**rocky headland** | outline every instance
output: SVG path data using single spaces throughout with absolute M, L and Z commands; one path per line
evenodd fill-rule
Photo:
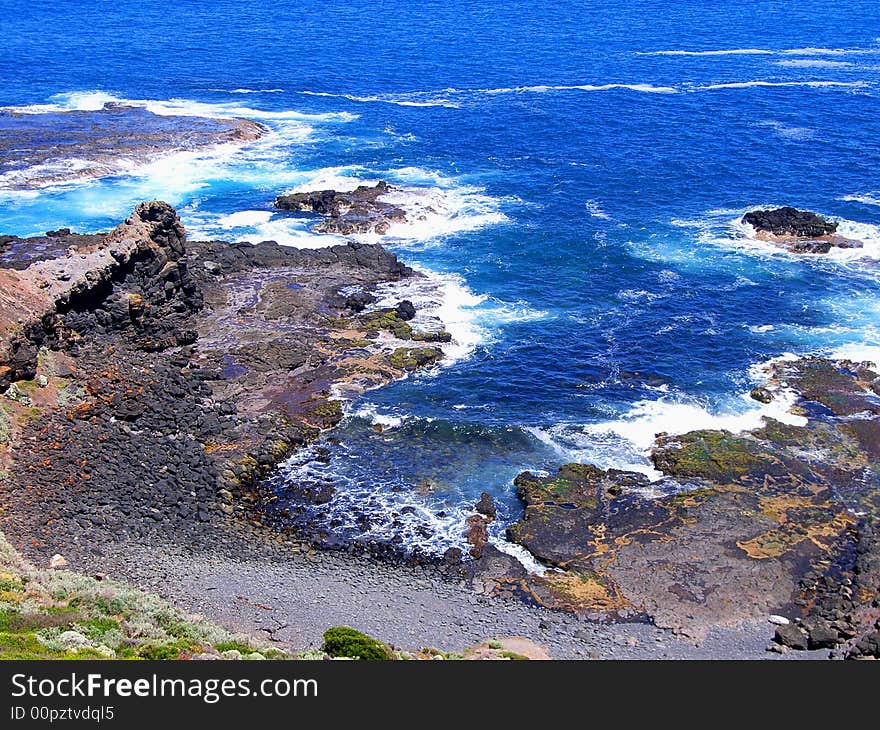
M 750 211 L 743 216 L 742 223 L 748 224 L 753 228 L 758 239 L 773 243 L 793 253 L 804 254 L 828 254 L 834 247 L 846 249 L 861 248 L 864 244 L 860 241 L 846 238 L 837 234 L 838 224 L 812 212 L 799 210 L 789 206 L 774 209 Z

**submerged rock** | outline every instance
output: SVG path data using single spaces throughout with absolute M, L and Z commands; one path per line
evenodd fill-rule
M 0 110 L 0 170 L 6 187 L 26 189 L 118 174 L 137 164 L 144 164 L 183 150 L 196 150 L 220 144 L 244 144 L 257 139 L 268 130 L 260 124 L 243 118 L 211 118 L 181 115 L 158 115 L 144 108 L 109 102 L 102 109 L 47 112 L 36 115 Z M 69 229 L 48 232 L 48 237 L 69 235 Z M 47 145 L 47 137 L 58 142 Z

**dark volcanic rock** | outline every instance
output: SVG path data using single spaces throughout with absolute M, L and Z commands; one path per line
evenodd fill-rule
M 326 190 L 291 194 L 279 196 L 275 199 L 275 206 L 281 210 L 300 212 L 309 212 L 324 216 L 325 220 L 313 227 L 316 232 L 344 235 L 368 233 L 385 234 L 392 224 L 406 222 L 406 215 L 404 210 L 394 205 L 381 201 L 381 196 L 395 190 L 383 181 L 373 186 L 360 186 L 351 192 L 340 192 L 333 190 Z
M 474 507 L 477 512 L 491 519 L 495 519 L 497 510 L 492 496 L 486 492 L 482 492 L 479 500 Z
M 790 648 L 798 650 L 806 650 L 808 645 L 807 635 L 797 626 L 793 624 L 783 625 L 776 628 L 774 639 L 777 643 Z
M 758 231 L 766 232 L 778 236 L 789 236 L 809 238 L 816 238 L 835 233 L 838 226 L 837 222 L 829 221 L 814 212 L 802 211 L 789 206 L 776 209 L 750 211 L 743 216 L 743 222 L 751 225 Z
M 404 321 L 412 320 L 416 314 L 416 309 L 410 300 L 401 300 L 395 309 L 397 316 Z
M 827 254 L 833 247 L 846 248 L 859 248 L 863 246 L 863 242 L 844 238 L 836 234 L 838 224 L 814 213 L 806 211 L 801 211 L 791 207 L 784 207 L 780 209 L 751 211 L 743 216 L 742 221 L 753 226 L 759 238 L 771 241 L 793 253 L 804 254 Z
M 377 284 L 418 275 L 380 246 L 357 243 L 303 251 L 267 242 L 257 245 L 216 242 L 189 243 L 173 208 L 156 201 L 138 205 L 132 216 L 106 236 L 78 236 L 63 230 L 35 239 L 2 238 L 0 264 L 0 393 L 16 382 L 2 410 L 0 454 L 0 529 L 19 547 L 40 560 L 58 550 L 69 556 L 109 550 L 121 539 L 168 541 L 208 545 L 224 539 L 227 514 L 263 521 L 276 496 L 261 481 L 295 449 L 311 441 L 343 417 L 340 402 L 329 398 L 332 385 L 354 394 L 387 382 L 401 373 L 387 354 L 365 344 L 368 332 L 346 318 L 346 300 L 339 291 L 363 291 L 359 303 L 368 303 Z M 300 498 L 317 509 L 333 497 L 332 484 L 302 484 Z M 412 347 L 414 364 L 435 361 L 441 354 Z M 287 540 L 294 524 L 288 519 L 276 539 Z M 24 255 L 34 243 L 40 255 Z

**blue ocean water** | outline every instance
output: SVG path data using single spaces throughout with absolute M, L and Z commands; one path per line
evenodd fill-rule
M 109 228 L 142 199 L 162 198 L 177 206 L 191 235 L 318 246 L 328 242 L 270 207 L 275 195 L 285 190 L 348 186 L 383 178 L 410 191 L 405 203 L 423 219 L 382 239 L 406 261 L 437 274 L 434 289 L 409 294 L 433 302 L 458 341 L 448 365 L 365 395 L 336 434 L 329 464 L 301 455 L 287 468 L 293 478 L 328 479 L 340 488 L 327 516 L 358 532 L 348 515 L 354 506 L 375 511 L 373 535 L 400 533 L 432 550 L 460 541 L 463 516 L 483 489 L 496 495 L 503 511 L 496 536 L 518 512 L 511 479 L 524 468 L 549 470 L 570 459 L 652 472 L 644 454 L 654 433 L 706 426 L 745 428 L 758 422 L 761 407 L 746 397 L 761 363 L 788 353 L 869 353 L 880 344 L 880 16 L 876 1 L 660 1 L 489 5 L 468 0 L 415 3 L 230 2 L 0 2 L 5 31 L 0 53 L 0 105 L 32 114 L 101 107 L 107 100 L 136 103 L 155 113 L 256 118 L 273 132 L 248 148 L 182 153 L 143 165 L 129 161 L 109 177 L 21 191 L 22 170 L 0 178 L 0 232 L 25 235 L 65 226 L 84 232 Z M 786 204 L 816 210 L 841 222 L 841 232 L 866 242 L 863 249 L 813 259 L 793 257 L 751 239 L 737 221 L 750 208 Z

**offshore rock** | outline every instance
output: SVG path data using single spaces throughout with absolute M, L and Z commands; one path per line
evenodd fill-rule
M 750 225 L 754 228 L 759 239 L 770 241 L 794 253 L 805 254 L 828 254 L 832 247 L 847 248 L 859 248 L 863 246 L 862 242 L 836 235 L 838 224 L 812 212 L 799 210 L 789 206 L 776 209 L 750 211 L 743 216 L 742 222 Z
M 374 233 L 384 235 L 394 223 L 406 223 L 407 218 L 404 210 L 398 206 L 381 201 L 381 196 L 397 190 L 382 180 L 374 186 L 361 185 L 351 192 L 342 192 L 330 190 L 296 193 L 278 196 L 275 200 L 275 206 L 281 210 L 314 213 L 325 217 L 325 219 L 312 229 L 317 232 L 344 235 Z
M 771 233 L 777 236 L 792 236 L 808 238 L 816 238 L 837 232 L 838 224 L 810 211 L 802 211 L 789 206 L 776 209 L 750 211 L 743 216 L 743 222 L 752 225 L 756 230 Z

